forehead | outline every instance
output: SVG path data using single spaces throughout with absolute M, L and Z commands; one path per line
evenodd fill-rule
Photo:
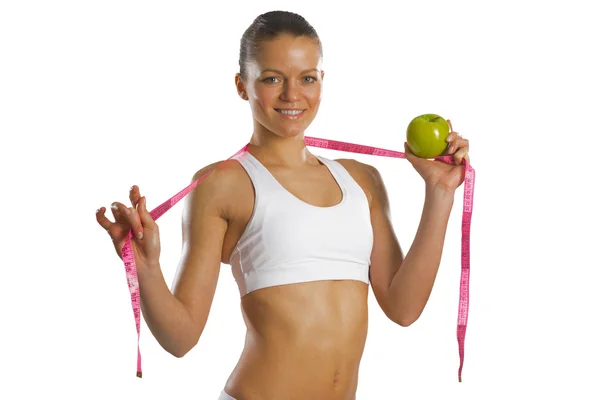
M 261 42 L 254 61 L 260 70 L 267 68 L 286 69 L 292 69 L 297 68 L 302 70 L 313 68 L 320 68 L 321 55 L 318 43 L 315 39 L 310 38 L 306 36 L 299 36 L 295 37 L 287 34 L 281 34 L 275 38 Z

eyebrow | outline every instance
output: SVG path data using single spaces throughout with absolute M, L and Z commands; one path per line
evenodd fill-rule
M 272 72 L 277 73 L 282 75 L 286 75 L 284 73 L 280 71 L 275 69 L 267 68 L 261 72 L 261 75 L 267 72 Z M 320 71 L 316 68 L 311 68 L 313 69 L 308 69 L 301 72 L 301 74 L 305 74 L 305 73 L 314 71 L 318 72 Z

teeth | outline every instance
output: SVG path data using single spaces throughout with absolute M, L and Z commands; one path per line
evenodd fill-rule
M 279 112 L 283 114 L 290 115 L 296 115 L 300 114 L 303 110 L 287 110 L 275 109 Z

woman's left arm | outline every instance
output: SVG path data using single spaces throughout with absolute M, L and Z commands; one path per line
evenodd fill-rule
M 426 194 L 420 223 L 412 245 L 404 258 L 391 223 L 388 198 L 385 187 L 378 173 L 372 173 L 373 193 L 371 216 L 374 234 L 374 245 L 371 258 L 370 277 L 374 293 L 379 304 L 388 318 L 402 326 L 409 326 L 418 319 L 425 307 L 431 293 L 440 263 L 447 226 L 454 199 L 454 193 L 464 180 L 464 166 L 461 165 L 463 158 L 468 162 L 468 141 L 455 132 L 451 132 L 448 139 L 449 144 L 445 154 L 453 155 L 458 165 L 451 165 L 443 162 L 418 158 L 408 149 L 405 143 L 406 158 L 423 178 L 426 185 Z

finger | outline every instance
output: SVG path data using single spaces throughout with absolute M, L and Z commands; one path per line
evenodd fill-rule
M 446 120 L 450 127 L 450 128 L 451 133 L 453 130 L 451 121 L 449 119 L 447 120 Z
M 469 149 L 469 141 L 470 140 L 466 139 L 461 138 L 461 147 L 463 147 L 467 149 L 468 152 Z
M 457 165 L 461 164 L 463 159 L 467 154 L 467 149 L 463 147 L 464 148 L 460 148 L 454 155 L 454 158 Z
M 447 154 L 453 154 L 460 146 L 457 145 L 457 141 L 461 139 L 459 139 L 459 134 L 456 132 L 450 132 L 446 140 L 448 142 L 447 149 Z
M 150 224 L 154 223 L 154 221 L 151 216 L 147 209 L 145 196 L 143 196 L 138 203 L 138 212 L 140 216 L 141 222 L 143 227 L 148 226 L 148 224 Z
M 447 138 L 446 136 L 446 141 L 450 143 L 458 138 L 460 138 L 460 134 L 458 132 L 450 131 L 448 134 Z
M 116 203 L 119 210 L 131 227 L 133 231 L 133 235 L 139 239 L 143 239 L 143 230 L 141 222 L 139 216 L 137 212 L 134 208 L 128 208 L 124 206 L 124 205 L 120 203 Z
M 450 153 L 451 148 L 455 151 L 463 147 L 469 148 L 469 142 L 468 140 L 463 138 L 458 132 L 452 132 L 447 139 L 448 143 L 448 149 Z
M 129 196 L 131 203 L 133 207 L 137 207 L 136 206 L 141 196 L 139 189 L 140 188 L 136 185 L 133 185 L 130 189 Z
M 115 222 L 122 223 L 127 221 L 126 216 L 119 210 L 123 209 L 127 209 L 127 207 L 121 203 L 117 202 L 113 202 L 111 205 L 111 211 L 114 217 L 115 221 Z
M 100 208 L 96 210 L 96 217 L 97 221 L 104 229 L 108 231 L 113 224 L 104 214 L 105 213 L 105 209 L 104 207 L 100 207 Z
M 457 149 L 455 145 L 449 143 L 448 146 L 447 150 L 447 154 L 449 155 L 453 154 L 456 150 Z
M 469 143 L 467 139 L 463 139 L 463 138 L 459 136 L 451 142 L 449 144 L 449 153 L 451 153 L 460 149 L 464 148 L 469 149 Z
M 469 139 L 465 139 L 459 134 L 457 134 L 455 138 L 453 140 L 453 145 L 458 148 L 459 147 L 464 147 L 468 148 L 469 141 L 467 140 Z

